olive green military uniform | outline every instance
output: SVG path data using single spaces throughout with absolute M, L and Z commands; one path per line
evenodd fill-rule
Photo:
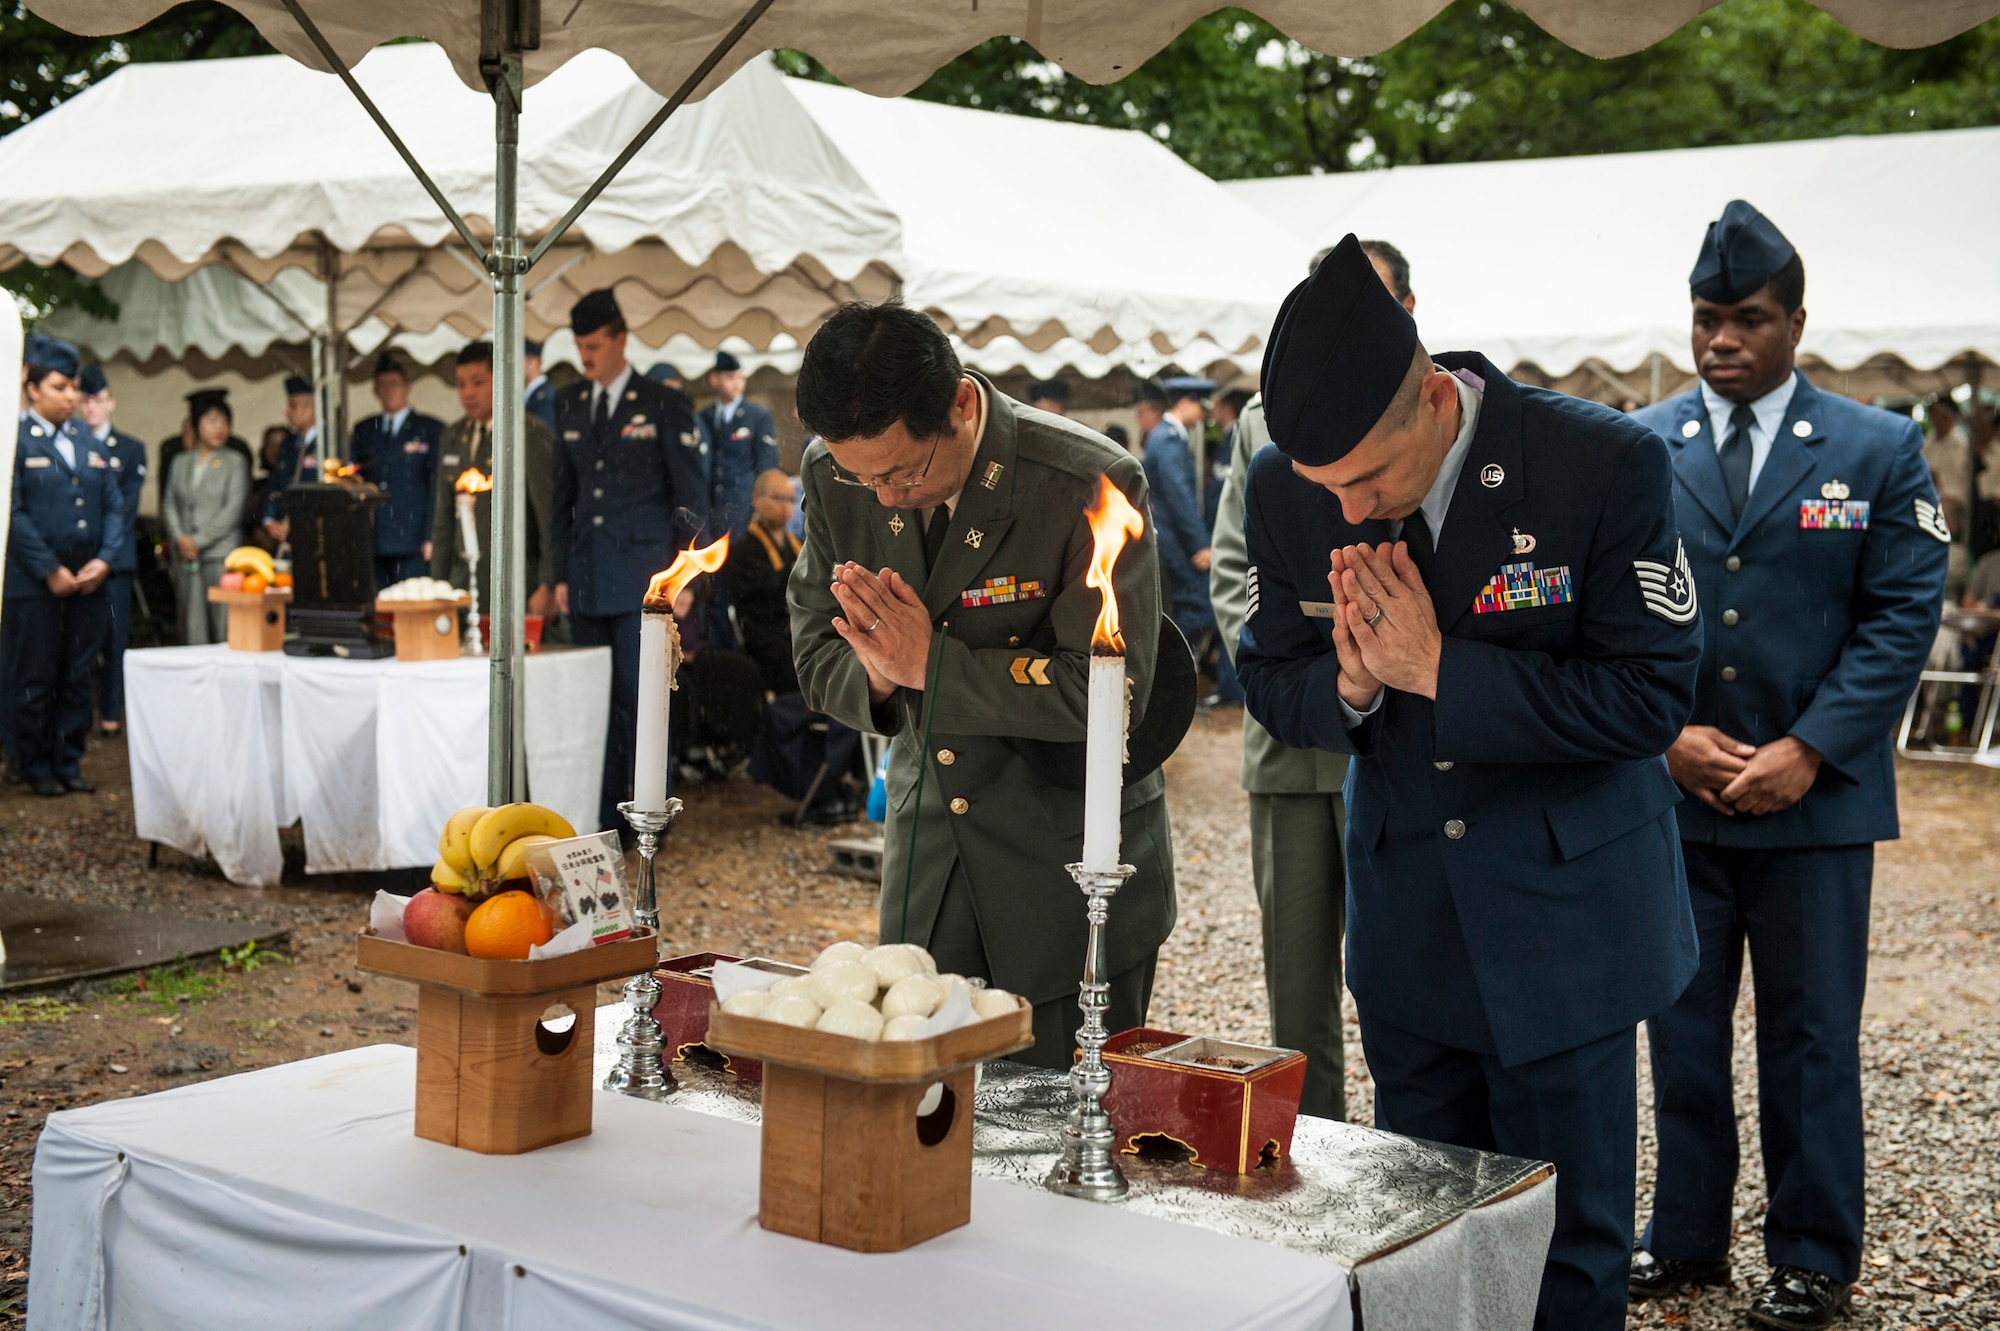
M 492 475 L 492 426 L 463 416 L 445 429 L 439 447 L 438 476 L 434 490 L 430 537 L 432 545 L 431 575 L 467 589 L 471 572 L 464 557 L 456 506 L 456 480 L 468 467 Z M 526 485 L 526 594 L 553 583 L 553 544 L 551 537 L 554 462 L 552 433 L 539 417 L 529 412 L 524 423 L 523 473 Z M 476 605 L 481 612 L 489 612 L 492 578 L 491 491 L 475 494 L 474 521 L 483 561 Z
M 1274 1042 L 1306 1053 L 1308 1069 L 1301 1104 L 1303 1112 L 1336 1119 L 1345 1118 L 1343 1029 L 1341 1011 L 1345 876 L 1341 790 L 1349 759 L 1344 755 L 1285 747 L 1246 712 L 1241 781 L 1249 796 L 1253 877 L 1263 919 L 1263 947 Z M 1230 472 L 1219 502 L 1212 548 L 1211 597 L 1222 641 L 1233 661 L 1249 598 L 1243 492 L 1253 453 L 1270 442 L 1260 396 L 1247 404 L 1236 426 Z
M 1035 1003 L 1036 1046 L 1023 1059 L 1061 1068 L 1070 1064 L 1087 935 L 1085 899 L 1064 866 L 1081 857 L 1083 794 L 1052 783 L 1023 741 L 1083 742 L 1085 736 L 1089 644 L 1102 596 L 1083 582 L 1093 544 L 1084 514 L 1106 472 L 1142 514 L 1148 499 L 1141 467 L 1128 453 L 1089 429 L 1009 400 L 975 375 L 987 403 L 984 433 L 954 513 L 937 508 L 933 521 L 949 521 L 934 571 L 926 566 L 924 512 L 885 507 L 868 491 L 834 481 L 826 446 L 814 443 L 803 459 L 805 547 L 789 583 L 795 660 L 807 705 L 856 728 L 893 736 L 880 919 L 883 941 L 903 939 L 930 947 L 943 970 L 976 974 Z M 1122 793 L 1122 859 L 1137 869 L 1112 901 L 1106 943 L 1113 1031 L 1144 1023 L 1157 949 L 1173 928 L 1176 908 L 1163 773 L 1155 770 Z M 893 567 L 919 591 L 945 641 L 934 645 L 934 700 L 907 688 L 871 707 L 865 669 L 829 622 L 842 611 L 830 590 L 833 567 L 850 559 L 872 571 Z M 1135 727 L 1151 695 L 1160 623 L 1158 566 L 1151 525 L 1124 551 L 1115 569 Z

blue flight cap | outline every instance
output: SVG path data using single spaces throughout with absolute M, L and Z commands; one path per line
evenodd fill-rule
M 82 368 L 76 379 L 80 393 L 85 396 L 93 396 L 107 390 L 109 385 L 101 365 L 92 364 Z
M 68 342 L 41 334 L 30 334 L 23 342 L 23 363 L 29 366 L 58 373 L 73 379 L 79 375 L 80 356 L 76 347 Z
M 1168 405 L 1172 400 L 1168 395 L 1163 385 L 1157 379 L 1147 379 L 1139 384 L 1135 393 L 1135 403 L 1156 403 L 1162 406 Z
M 1733 200 L 1726 206 L 1719 220 L 1710 224 L 1699 255 L 1688 279 L 1694 295 L 1718 304 L 1736 304 L 1757 292 L 1792 261 L 1797 251 L 1773 223 L 1746 201 Z
M 284 383 L 284 390 L 287 396 L 311 396 L 313 392 L 313 385 L 310 379 L 294 374 L 286 376 Z
M 736 372 L 742 369 L 740 361 L 730 353 L 726 351 L 718 351 L 715 362 L 710 373 Z
M 571 332 L 577 336 L 585 336 L 597 332 L 614 322 L 622 320 L 622 314 L 611 288 L 599 288 L 588 293 L 577 300 L 571 311 Z
M 543 353 L 543 342 L 532 339 L 524 339 L 523 348 L 525 356 L 540 358 Z
M 1273 441 L 1288 458 L 1305 466 L 1324 466 L 1348 454 L 1380 420 L 1407 376 L 1419 343 L 1415 321 L 1383 284 L 1354 234 L 1347 234 L 1304 282 L 1292 291 L 1281 308 L 1263 360 L 1261 380 L 1268 428 Z
M 408 372 L 402 364 L 393 353 L 385 352 L 378 357 L 373 373 L 376 377 L 385 374 L 396 374 L 408 378 Z
M 1206 399 L 1212 396 L 1217 386 L 1215 380 L 1194 376 L 1172 376 L 1164 379 L 1161 384 L 1170 402 L 1188 398 Z
M 1028 386 L 1028 401 L 1048 400 L 1065 404 L 1071 399 L 1071 387 L 1066 381 L 1058 379 L 1035 381 Z
M 655 364 L 645 371 L 646 377 L 656 382 L 664 384 L 684 382 L 684 378 L 675 365 L 663 361 Z

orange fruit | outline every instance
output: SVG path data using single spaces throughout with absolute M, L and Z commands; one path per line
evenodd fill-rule
M 281 572 L 276 575 L 275 585 L 280 588 L 291 588 L 293 585 L 293 575 L 288 572 Z
M 247 574 L 244 579 L 242 589 L 245 593 L 259 594 L 267 588 L 267 581 L 259 574 Z
M 493 896 L 475 908 L 465 923 L 465 950 L 474 958 L 526 960 L 531 946 L 548 942 L 554 933 L 538 899 L 523 891 L 507 891 Z

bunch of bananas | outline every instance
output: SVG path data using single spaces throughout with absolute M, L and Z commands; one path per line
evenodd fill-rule
M 433 868 L 432 883 L 439 891 L 481 898 L 505 883 L 530 877 L 526 856 L 534 847 L 577 836 L 573 826 L 557 812 L 535 803 L 521 802 L 496 807 L 470 806 L 453 814 L 440 834 L 439 857 Z
M 247 545 L 234 548 L 225 558 L 224 565 L 225 571 L 261 577 L 267 586 L 275 584 L 278 576 L 271 554 L 258 546 Z

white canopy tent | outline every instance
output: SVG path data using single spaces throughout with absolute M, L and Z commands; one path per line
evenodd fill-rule
M 308 65 L 340 72 L 464 241 L 482 252 L 493 295 L 497 379 L 513 383 L 524 320 L 524 282 L 548 246 L 685 99 L 711 91 L 759 51 L 782 46 L 806 50 L 852 87 L 880 95 L 907 92 L 945 62 L 989 37 L 1010 33 L 1082 78 L 1104 83 L 1121 77 L 1213 7 L 1209 0 L 986 0 L 984 6 L 952 0 L 714 0 L 605 0 L 544 17 L 536 0 L 237 0 L 235 5 L 280 51 Z M 623 55 L 646 83 L 671 97 L 534 251 L 522 247 L 518 153 L 523 91 L 593 47 Z M 494 106 L 491 244 L 471 228 L 348 70 L 374 47 L 414 32 L 441 43 L 466 86 L 485 89 Z M 517 663 L 525 648 L 516 605 L 523 597 L 522 419 L 512 395 L 501 395 L 495 416 L 494 627 L 488 802 L 499 803 L 525 790 L 524 691 Z M 1605 56 L 1642 49 L 1708 8 L 1709 0 L 1520 0 L 1524 11 L 1577 48 Z M 1321 0 L 1261 0 L 1259 11 L 1285 31 L 1316 49 L 1352 54 L 1379 52 L 1409 34 L 1442 8 L 1438 0 L 1376 0 L 1333 6 Z M 1873 41 L 1913 46 L 1937 42 L 2000 12 L 2000 0 L 1817 0 L 1821 7 Z M 31 0 L 34 12 L 72 32 L 127 32 L 168 10 L 173 0 Z
M 1230 192 L 1317 249 L 1350 232 L 1391 241 L 1409 258 L 1427 346 L 1478 349 L 1503 367 L 1529 366 L 1581 393 L 1652 396 L 1655 355 L 1664 395 L 1692 378 L 1687 277 L 1706 227 L 1732 198 L 1746 198 L 1773 219 L 1799 249 L 1806 264 L 1808 320 L 1800 355 L 1809 372 L 1847 393 L 1933 392 L 2000 364 L 2000 250 L 1991 242 L 2000 207 L 2000 128 L 1983 128 L 1570 158 L 1399 168 L 1383 171 L 1231 182 Z M 1477 243 L 1469 243 L 1462 219 L 1471 205 L 1480 216 Z M 1949 182 L 1948 200 L 1937 202 L 1939 182 Z

